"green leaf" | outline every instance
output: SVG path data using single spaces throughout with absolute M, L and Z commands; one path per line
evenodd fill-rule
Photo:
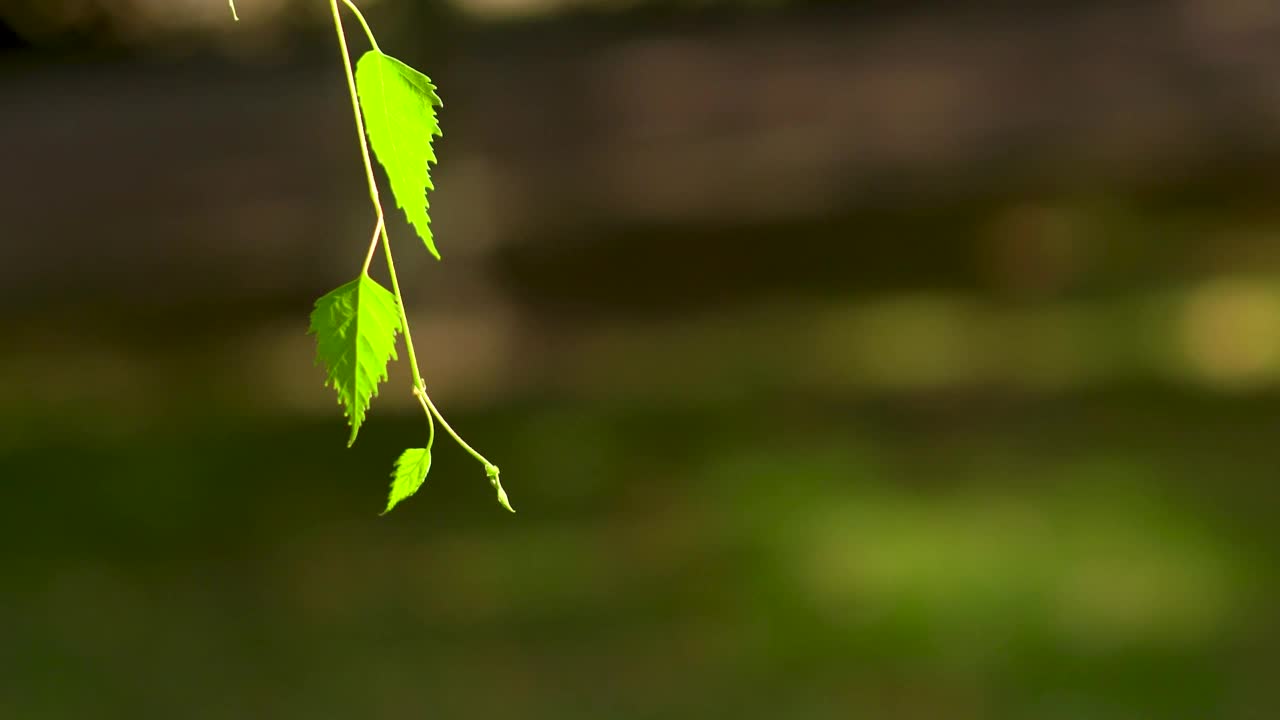
M 363 272 L 360 277 L 334 290 L 317 300 L 310 318 L 309 334 L 315 334 L 317 341 L 317 363 L 323 362 L 327 370 L 326 385 L 335 389 L 351 428 L 348 446 L 353 444 L 371 401 L 377 394 L 377 385 L 387 379 L 387 364 L 397 358 L 395 350 L 396 335 L 401 329 L 401 321 L 394 295 Z
M 427 193 L 434 188 L 429 175 L 429 163 L 436 163 L 436 157 L 432 146 L 433 138 L 442 134 L 433 108 L 443 106 L 430 79 L 402 62 L 376 50 L 369 50 L 357 62 L 356 83 L 366 129 L 374 154 L 386 171 L 396 202 L 432 254 L 439 259 L 430 226 Z
M 387 506 L 382 515 L 388 513 L 401 501 L 411 496 L 420 488 L 430 468 L 431 460 L 430 450 L 423 448 L 413 448 L 404 451 L 397 460 L 392 475 L 393 480 Z

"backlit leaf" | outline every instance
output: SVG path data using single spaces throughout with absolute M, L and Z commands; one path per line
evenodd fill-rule
M 430 226 L 428 192 L 434 189 L 429 173 L 429 163 L 436 163 L 436 157 L 432 145 L 434 138 L 442 135 L 434 110 L 443 105 L 430 79 L 400 61 L 375 50 L 369 50 L 357 63 L 356 80 L 366 131 L 375 156 L 386 171 L 397 206 L 404 211 L 408 220 L 434 256 L 439 258 Z
M 401 501 L 413 495 L 423 483 L 430 468 L 431 460 L 430 450 L 423 448 L 413 448 L 404 451 L 397 460 L 392 475 L 393 481 L 391 487 L 388 502 L 383 514 L 389 512 Z
M 323 362 L 327 370 L 326 385 L 335 389 L 352 429 L 348 445 L 353 444 L 371 401 L 377 394 L 378 383 L 386 380 L 388 362 L 397 358 L 395 350 L 396 335 L 401 329 L 401 320 L 394 295 L 363 272 L 360 277 L 334 290 L 317 300 L 311 316 L 309 334 L 315 334 L 317 341 L 317 362 Z

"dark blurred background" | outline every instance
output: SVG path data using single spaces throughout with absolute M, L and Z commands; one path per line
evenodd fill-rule
M 1280 5 L 1264 0 L 1037 2 L 712 0 L 364 0 L 382 48 L 431 74 L 446 101 L 432 213 L 444 263 L 429 258 L 396 211 L 391 229 L 426 382 L 453 425 L 500 466 L 518 515 L 499 509 L 480 467 L 442 438 L 424 489 L 381 518 L 392 460 L 426 432 L 399 361 L 354 449 L 305 331 L 312 300 L 356 275 L 373 224 L 328 7 L 323 0 L 240 0 L 237 25 L 223 0 L 2 0 L 0 25 L 0 718 L 834 718 L 1237 719 L 1280 717 L 1280 514 Z M 365 41 L 348 15 L 353 50 Z

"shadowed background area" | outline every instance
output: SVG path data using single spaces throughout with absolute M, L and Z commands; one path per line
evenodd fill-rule
M 423 490 L 382 518 L 392 460 L 426 436 L 403 361 L 395 363 L 354 448 L 305 332 L 312 300 L 356 275 L 373 224 L 327 3 L 320 0 L 240 0 L 238 25 L 223 0 L 3 0 L 0 16 L 0 718 L 941 718 L 1274 718 L 1280 564 L 1280 5 L 1246 0 L 1107 2 L 488 0 L 361 2 L 383 48 L 430 74 L 445 100 L 431 215 L 444 262 L 432 260 L 395 210 L 390 228 L 426 383 L 455 428 L 499 465 L 518 515 L 499 509 L 480 467 L 442 437 Z

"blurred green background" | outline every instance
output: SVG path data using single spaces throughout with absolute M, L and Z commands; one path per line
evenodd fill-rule
M 1264 2 L 699 2 L 504 0 L 362 2 L 383 48 L 431 74 L 446 101 L 432 214 L 444 263 L 428 258 L 396 212 L 391 231 L 427 384 L 453 425 L 500 466 L 518 515 L 501 512 L 479 466 L 443 440 L 424 489 L 389 516 L 379 518 L 394 457 L 426 432 L 400 361 L 353 449 L 305 330 L 312 300 L 355 274 L 372 227 L 340 65 L 323 0 L 240 0 L 237 25 L 222 0 L 6 0 L 0 4 L 0 595 L 0 718 L 1080 718 L 1276 718 L 1280 492 L 1280 6 Z

